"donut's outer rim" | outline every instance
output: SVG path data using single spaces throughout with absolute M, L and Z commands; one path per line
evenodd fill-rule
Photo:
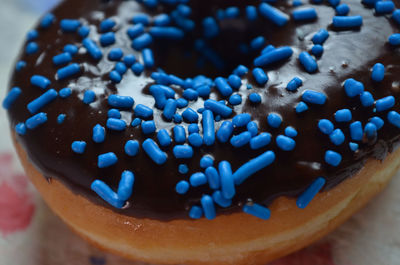
M 91 202 L 81 195 L 75 194 L 57 179 L 53 179 L 49 182 L 30 162 L 25 151 L 17 141 L 14 133 L 13 141 L 25 171 L 50 208 L 76 232 L 90 242 L 100 248 L 133 260 L 148 262 L 154 264 L 185 264 L 189 265 L 212 264 L 263 264 L 302 248 L 319 239 L 333 230 L 361 208 L 373 197 L 383 189 L 400 167 L 400 148 L 388 155 L 384 161 L 370 159 L 360 171 L 331 190 L 319 193 L 306 209 L 300 209 L 296 206 L 295 199 L 280 197 L 270 205 L 271 215 L 270 220 L 262 220 L 244 213 L 236 213 L 218 216 L 213 220 L 201 219 L 197 220 L 183 219 L 166 222 L 149 219 L 140 219 L 120 214 Z

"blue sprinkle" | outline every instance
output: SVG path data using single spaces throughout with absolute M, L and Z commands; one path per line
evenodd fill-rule
M 204 102 L 204 107 L 208 110 L 210 110 L 218 115 L 220 115 L 225 118 L 230 116 L 232 113 L 232 109 L 227 106 L 224 104 L 214 100 L 210 99 L 209 99 Z
M 256 136 L 258 133 L 258 126 L 256 122 L 251 121 L 251 122 L 248 123 L 246 127 L 247 127 L 247 130 L 251 133 L 252 137 Z
M 394 3 L 391 1 L 377 1 L 375 5 L 375 10 L 377 14 L 390 14 L 394 11 L 395 7 Z
M 135 177 L 133 173 L 130 171 L 125 170 L 121 175 L 121 179 L 119 183 L 117 194 L 119 199 L 123 201 L 124 201 L 128 200 L 131 196 L 132 194 Z
M 206 168 L 205 173 L 206 174 L 208 183 L 211 189 L 219 189 L 220 187 L 220 177 L 218 172 L 214 167 L 210 166 Z
M 361 92 L 364 92 L 364 84 L 351 78 L 345 81 L 344 86 L 345 91 L 348 97 L 352 97 L 351 98 L 359 95 L 363 93 Z
M 66 52 L 59 54 L 53 57 L 53 61 L 54 65 L 58 66 L 62 65 L 67 64 L 72 61 L 72 58 L 70 53 Z
M 232 199 L 234 196 L 236 192 L 235 190 L 235 186 L 230 163 L 226 161 L 223 161 L 219 163 L 219 168 L 218 166 L 220 178 L 221 190 L 223 197 L 227 199 Z
M 262 86 L 266 84 L 267 83 L 269 79 L 267 75 L 264 71 L 263 69 L 259 68 L 254 68 L 252 72 L 255 80 L 257 83 L 257 84 Z
M 305 90 L 302 95 L 302 99 L 307 103 L 321 105 L 325 104 L 326 100 L 326 95 L 320 92 L 319 92 L 312 90 Z
M 334 126 L 332 122 L 326 119 L 321 119 L 318 124 L 318 126 L 321 132 L 325 134 L 329 135 L 333 132 L 334 128 Z
M 99 168 L 104 168 L 109 167 L 116 164 L 118 160 L 117 156 L 112 152 L 107 152 L 109 153 L 102 154 L 98 156 L 98 162 L 97 164 Z
M 400 114 L 398 112 L 394 111 L 389 111 L 387 117 L 387 118 L 389 122 L 390 123 L 398 128 L 400 128 Z
M 251 41 L 250 46 L 250 48 L 254 50 L 258 50 L 262 48 L 265 44 L 265 38 L 263 36 L 259 36 L 255 38 Z
M 298 134 L 297 130 L 294 128 L 290 126 L 289 126 L 285 128 L 285 132 L 284 130 L 286 136 L 293 138 L 297 136 Z
M 122 208 L 124 205 L 124 201 L 119 199 L 118 195 L 106 184 L 103 181 L 99 180 L 95 180 L 91 185 L 91 189 L 97 193 L 102 199 L 106 201 L 111 205 L 116 208 Z
M 146 153 L 156 164 L 161 165 L 165 163 L 167 159 L 167 154 L 163 152 L 153 140 L 148 138 L 142 143 L 142 147 L 143 149 Z
M 121 117 L 121 112 L 120 114 L 119 110 L 115 109 L 110 109 L 107 114 L 108 118 L 113 118 L 120 119 Z
M 362 104 L 364 107 L 368 107 L 373 106 L 375 101 L 371 93 L 367 91 L 364 91 L 360 96 L 360 100 Z
M 261 133 L 260 135 L 253 137 L 250 141 L 250 145 L 251 149 L 256 150 L 263 147 L 267 146 L 271 141 L 271 134 L 267 133 Z
M 80 35 L 82 38 L 86 38 L 89 34 L 90 32 L 90 28 L 87 26 L 81 26 L 78 30 L 79 37 Z
M 182 116 L 186 121 L 191 123 L 196 122 L 198 121 L 199 117 L 197 113 L 197 112 L 190 108 L 187 108 L 182 114 Z
M 251 102 L 255 104 L 257 104 L 261 102 L 261 96 L 257 93 L 251 93 L 249 96 L 250 103 Z
M 392 96 L 389 96 L 382 98 L 376 101 L 376 110 L 379 112 L 388 110 L 394 106 L 395 104 L 395 98 Z
M 82 141 L 74 141 L 71 145 L 71 147 L 72 151 L 78 154 L 83 154 L 86 148 L 86 142 Z
M 208 97 L 211 91 L 211 89 L 209 85 L 204 85 L 197 87 L 196 90 L 197 91 L 199 96 L 204 97 Z
M 274 50 L 275 50 L 275 46 L 271 45 L 269 45 L 265 47 L 261 52 L 261 54 L 265 54 L 270 52 Z
M 276 138 L 276 143 L 279 148 L 284 151 L 291 151 L 295 148 L 296 144 L 296 143 L 292 138 L 282 135 L 278 135 Z
M 25 124 L 27 128 L 32 130 L 45 123 L 46 121 L 47 123 L 47 114 L 42 112 L 31 117 L 26 120 Z
M 235 172 L 234 172 L 233 176 L 236 185 L 239 185 L 244 182 L 247 178 L 266 167 L 273 163 L 275 159 L 275 155 L 273 151 L 266 151 L 266 152 L 251 160 L 239 167 L 239 169 Z
M 203 212 L 202 208 L 201 208 L 197 206 L 193 206 L 190 210 L 189 213 L 189 217 L 193 219 L 199 219 L 203 216 Z
M 122 56 L 123 58 L 123 53 L 122 49 L 118 48 L 112 48 L 108 54 L 108 59 L 112 61 L 117 61 L 121 60 Z
M 178 167 L 178 169 L 179 173 L 183 174 L 187 174 L 189 170 L 188 166 L 185 164 L 180 164 Z
M 342 157 L 340 154 L 334 151 L 330 150 L 327 150 L 325 154 L 325 162 L 330 165 L 336 167 L 341 163 Z
M 191 186 L 196 187 L 203 185 L 207 183 L 207 178 L 204 173 L 198 172 L 190 176 L 190 179 L 189 179 Z
M 33 75 L 30 80 L 31 84 L 35 86 L 39 87 L 43 89 L 47 89 L 50 85 L 51 84 L 50 80 L 43 76 L 37 75 Z
M 96 98 L 95 92 L 91 91 L 92 90 L 88 90 L 84 92 L 83 102 L 86 104 L 90 104 L 95 101 L 95 96 Z
M 325 29 L 321 29 L 313 36 L 312 41 L 314 44 L 318 44 L 322 45 L 328 38 L 329 36 L 329 32 Z
M 169 134 L 165 129 L 161 129 L 157 134 L 157 138 L 161 146 L 166 147 L 164 146 L 169 146 L 171 144 L 172 140 Z
M 318 45 L 314 45 L 311 50 L 311 52 L 314 56 L 318 57 L 322 56 L 322 55 L 324 51 L 323 45 L 322 47 L 321 45 L 317 44 Z
M 249 21 L 253 21 L 257 20 L 258 16 L 257 9 L 255 6 L 249 6 L 251 5 L 247 6 L 246 7 L 246 17 Z
M 178 124 L 182 122 L 182 116 L 180 114 L 176 113 L 175 115 L 174 113 L 173 119 L 174 123 L 178 123 Z
M 142 50 L 142 52 L 143 60 L 145 68 L 150 68 L 154 67 L 154 60 L 153 53 L 151 49 L 146 48 Z
M 123 59 L 124 64 L 128 67 L 131 67 L 136 61 L 136 57 L 132 54 L 128 54 L 130 55 L 126 55 Z
M 109 77 L 112 82 L 116 83 L 120 83 L 122 81 L 122 77 L 119 72 L 118 72 L 114 70 L 110 72 Z
M 307 104 L 303 102 L 299 102 L 296 106 L 296 108 L 295 106 L 296 113 L 300 113 L 304 112 L 308 110 L 308 108 Z
M 171 22 L 170 16 L 167 14 L 162 14 L 155 16 L 153 20 L 154 25 L 157 26 L 166 26 L 170 24 Z
M 21 89 L 18 87 L 13 87 L 8 93 L 4 99 L 2 103 L 3 108 L 7 110 L 10 109 L 10 108 L 14 103 L 20 96 L 22 93 Z
M 127 69 L 126 65 L 125 64 L 121 62 L 117 62 L 117 64 L 115 66 L 115 71 L 117 71 L 120 75 L 124 75 L 126 73 Z
M 65 88 L 64 88 L 59 91 L 59 95 L 61 98 L 65 98 L 69 97 L 72 93 L 71 89 L 67 87 Z
M 153 9 L 153 8 L 157 7 L 158 3 L 159 0 L 143 0 L 144 5 L 149 8 Z
M 257 67 L 262 67 L 271 65 L 280 61 L 285 60 L 291 57 L 293 53 L 293 51 L 291 47 L 285 46 L 287 47 L 283 47 L 277 48 L 269 52 L 263 54 L 255 59 L 254 60 L 254 65 Z
M 106 123 L 106 127 L 109 129 L 117 131 L 123 131 L 126 127 L 126 122 L 123 120 L 118 119 L 114 118 L 108 118 Z
M 203 129 L 203 137 L 204 143 L 208 146 L 210 146 L 214 144 L 215 140 L 215 135 L 214 120 L 214 116 L 212 111 L 208 110 L 204 110 L 202 114 L 203 118 L 203 123 L 202 121 Z M 220 104 L 215 101 L 213 101 L 217 104 Z
M 382 128 L 384 124 L 384 120 L 379 117 L 376 116 L 370 119 L 371 124 L 372 123 L 376 126 L 377 130 L 378 130 Z
M 233 74 L 237 75 L 241 77 L 248 73 L 248 69 L 247 67 L 243 65 L 239 65 L 233 72 Z
M 104 142 L 105 138 L 105 128 L 99 124 L 96 124 L 93 128 L 92 137 L 93 141 L 97 143 L 101 143 Z
M 26 127 L 27 126 L 23 123 L 19 123 L 15 126 L 15 130 L 17 134 L 21 135 L 25 135 L 27 130 Z
M 190 88 L 188 89 L 187 89 L 183 92 L 182 96 L 186 99 L 190 101 L 193 101 L 197 100 L 198 96 L 198 92 L 195 90 Z
M 39 97 L 27 104 L 27 109 L 31 112 L 29 113 L 34 114 L 36 113 L 42 108 L 57 98 L 57 92 L 53 89 L 51 89 L 47 91 Z
M 357 141 L 361 141 L 363 137 L 363 130 L 362 125 L 360 121 L 356 121 L 356 122 L 351 123 L 349 129 L 350 127 L 350 135 L 352 140 Z
M 46 29 L 50 27 L 53 23 L 55 19 L 55 16 L 53 14 L 49 13 L 42 17 L 42 19 L 40 21 L 40 27 L 44 29 Z
M 147 47 L 151 44 L 153 40 L 150 34 L 146 33 L 143 34 L 135 38 L 132 42 L 132 48 L 139 51 Z
M 134 140 L 128 140 L 125 145 L 124 148 L 125 153 L 129 156 L 132 156 L 130 157 L 136 156 L 139 151 L 139 142 Z
M 289 91 L 296 91 L 301 85 L 302 87 L 303 82 L 299 77 L 295 77 L 287 84 L 286 89 Z
M 103 20 L 100 24 L 100 31 L 103 32 L 107 32 L 111 30 L 112 30 L 112 29 L 116 24 L 116 22 L 114 20 L 110 19 L 107 19 Z
M 338 146 L 339 145 L 340 145 L 345 141 L 345 137 L 341 129 L 335 129 L 329 136 L 332 143 Z
M 162 39 L 176 40 L 180 40 L 184 37 L 184 33 L 181 29 L 174 27 L 152 27 L 149 31 L 150 35 L 155 38 Z
M 148 119 L 152 117 L 153 115 L 153 110 L 145 105 L 139 104 L 135 106 L 134 112 L 135 116 L 140 117 L 138 118 Z
M 79 20 L 69 19 L 62 19 L 60 22 L 60 26 L 62 30 L 62 31 L 67 32 L 76 32 L 79 27 L 80 27 L 81 23 Z
M 305 52 L 301 52 L 299 56 L 299 58 L 300 62 L 308 73 L 315 73 L 318 69 L 318 65 L 316 61 L 309 53 Z
M 232 88 L 225 79 L 221 77 L 217 77 L 215 80 L 215 85 L 218 90 L 221 94 L 222 96 L 227 97 L 231 95 L 233 91 L 232 92 Z
M 299 196 L 296 202 L 298 208 L 303 209 L 307 207 L 311 201 L 317 194 L 322 188 L 325 185 L 326 181 L 324 178 L 320 177 L 319 177 Z
M 100 60 L 101 59 L 103 55 L 101 50 L 100 49 L 94 41 L 88 38 L 87 38 L 82 41 L 83 46 L 87 49 L 87 50 L 89 54 L 92 58 L 96 60 Z
M 173 153 L 175 157 L 175 158 L 180 159 L 187 159 L 192 158 L 194 152 L 192 147 L 188 145 L 176 145 L 173 149 Z
M 347 4 L 343 3 L 345 4 L 341 4 L 337 6 L 336 5 L 335 11 L 336 9 L 336 14 L 339 16 L 344 16 L 348 15 L 349 11 L 350 13 L 350 8 Z
M 384 65 L 380 63 L 376 63 L 373 67 L 371 76 L 372 78 L 375 82 L 379 82 L 383 81 L 385 73 L 385 67 Z
M 303 9 L 299 9 L 292 12 L 292 16 L 295 21 L 304 21 L 315 20 L 317 17 L 317 13 L 315 9 L 316 8 L 301 8 Z
M 283 26 L 286 25 L 289 20 L 289 17 L 284 13 L 278 9 L 266 3 L 261 3 L 259 6 L 259 11 L 262 16 L 268 19 L 274 23 L 279 26 Z
M 187 107 L 188 105 L 188 101 L 186 99 L 180 98 L 176 100 L 177 106 L 177 108 L 181 109 Z
M 392 34 L 389 38 L 389 43 L 394 46 L 400 46 L 400 33 L 395 33 L 397 34 Z
M 376 137 L 377 135 L 377 128 L 373 123 L 369 122 L 369 124 L 368 122 L 364 128 L 364 131 L 367 137 L 367 138 L 372 139 Z
M 178 125 L 173 128 L 174 138 L 174 140 L 178 143 L 184 143 L 186 140 L 186 135 L 185 128 L 182 126 Z
M 143 24 L 145 26 L 149 25 L 150 21 L 150 17 L 146 14 L 142 13 L 138 14 L 136 14 L 132 19 L 132 23 L 137 24 Z
M 349 145 L 350 150 L 354 152 L 355 152 L 359 149 L 359 145 L 356 143 L 350 142 Z
M 112 32 L 107 32 L 109 33 L 102 34 L 100 37 L 100 44 L 104 47 L 110 46 L 110 45 L 114 44 L 116 40 L 115 38 L 115 34 Z
M 213 17 L 207 17 L 203 19 L 202 23 L 203 29 L 203 33 L 204 37 L 209 39 L 215 37 L 219 34 L 219 28 L 217 23 Z
M 397 23 L 398 24 L 400 25 L 400 9 L 398 9 L 394 11 L 392 15 L 393 21 L 394 19 Z
M 136 62 L 138 63 L 134 63 L 131 68 L 132 72 L 136 75 L 140 75 L 144 70 L 144 66 L 140 63 Z
M 190 186 L 188 182 L 184 180 L 180 181 L 176 184 L 175 189 L 178 194 L 186 194 L 189 189 Z
M 248 204 L 244 205 L 243 208 L 243 212 L 252 215 L 256 217 L 264 220 L 268 220 L 270 217 L 270 210 L 267 208 L 258 204 L 254 204 L 256 203 L 250 205 Z
M 247 144 L 251 140 L 252 136 L 250 132 L 246 131 L 239 134 L 240 135 L 233 136 L 230 140 L 231 145 L 237 148 L 241 147 Z
M 57 71 L 57 75 L 59 80 L 63 80 L 70 77 L 75 75 L 81 72 L 81 68 L 79 64 L 75 63 L 74 63 L 72 64 L 71 64 L 62 68 Z
M 339 29 L 345 29 L 350 28 L 361 27 L 362 23 L 363 23 L 363 19 L 361 16 L 357 15 L 358 16 L 334 16 L 333 19 L 332 23 L 334 28 Z
M 207 168 L 212 166 L 214 162 L 214 159 L 211 157 L 206 155 L 202 157 L 200 161 L 200 167 L 203 168 Z
M 282 123 L 282 119 L 281 116 L 275 113 L 270 113 L 267 117 L 267 121 L 270 126 L 274 128 L 278 128 L 281 124 Z
M 199 133 L 199 126 L 196 124 L 191 124 L 188 126 L 188 130 L 189 134 L 195 133 Z
M 62 124 L 65 120 L 66 116 L 65 114 L 59 114 L 57 117 L 57 122 L 58 124 Z
M 143 34 L 145 30 L 143 25 L 141 24 L 137 24 L 131 27 L 127 30 L 127 34 L 132 40 L 139 36 Z
M 245 126 L 251 121 L 251 117 L 250 114 L 246 113 L 242 113 L 235 116 L 232 120 L 233 125 L 237 127 L 241 127 Z
M 329 3 L 332 7 L 336 7 L 338 4 L 339 6 L 339 4 L 341 0 L 328 0 Z
M 350 122 L 352 119 L 352 114 L 350 110 L 348 109 L 343 109 L 336 111 L 334 115 L 336 121 L 339 122 Z
M 221 191 L 215 191 L 212 196 L 215 203 L 224 208 L 231 206 L 232 202 L 232 200 L 231 199 L 227 199 L 223 196 Z
M 163 115 L 166 120 L 171 121 L 173 117 L 176 112 L 177 106 L 176 100 L 172 99 L 168 99 L 165 105 L 164 112 L 163 110 Z
M 235 89 L 239 89 L 241 87 L 242 83 L 240 77 L 237 75 L 233 74 L 228 77 L 228 83 L 231 87 Z
M 76 45 L 70 44 L 68 44 L 64 46 L 63 51 L 63 52 L 67 52 L 68 53 L 72 56 L 75 55 L 78 51 L 78 47 Z
M 238 17 L 240 12 L 238 7 L 233 6 L 231 7 L 226 8 L 225 13 L 225 18 L 236 18 Z
M 201 203 L 205 217 L 210 220 L 214 219 L 216 217 L 216 213 L 214 203 L 212 197 L 208 195 L 203 195 L 203 196 L 201 199 Z
M 123 109 L 131 109 L 134 103 L 134 99 L 132 97 L 128 96 L 124 96 L 112 94 L 108 98 L 108 104 L 113 107 Z
M 234 106 L 238 105 L 242 103 L 242 97 L 238 94 L 234 94 L 232 95 L 231 95 L 229 99 L 229 103 Z
M 18 61 L 16 65 L 16 71 L 18 72 L 22 70 L 22 69 L 26 67 L 27 63 L 24 61 Z
M 148 121 L 143 121 L 141 125 L 142 131 L 145 134 L 151 134 L 155 132 L 156 130 L 155 122 L 152 120 Z

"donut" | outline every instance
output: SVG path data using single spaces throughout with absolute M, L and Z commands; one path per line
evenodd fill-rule
M 124 1 L 118 0 L 64 0 L 53 10 L 42 17 L 35 28 L 29 32 L 13 73 L 3 107 L 7 110 L 14 144 L 27 174 L 49 206 L 79 235 L 101 248 L 131 259 L 156 264 L 264 264 L 308 245 L 330 232 L 362 207 L 385 187 L 400 165 L 400 107 L 398 101 L 400 90 L 400 18 L 399 1 L 349 1 L 342 3 L 338 0 L 249 1 L 151 0 Z

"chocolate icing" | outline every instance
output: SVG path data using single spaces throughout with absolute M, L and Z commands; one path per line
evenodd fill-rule
M 140 127 L 129 127 L 121 133 L 107 130 L 105 143 L 97 144 L 92 141 L 92 127 L 98 123 L 105 125 L 108 109 L 107 96 L 114 93 L 133 97 L 136 104 L 143 104 L 153 108 L 157 130 L 164 128 L 171 131 L 175 124 L 164 120 L 161 116 L 162 112 L 154 107 L 154 99 L 148 92 L 148 87 L 155 82 L 149 78 L 150 70 L 138 77 L 129 70 L 121 83 L 116 85 L 109 80 L 108 75 L 116 63 L 107 60 L 107 51 L 113 47 L 121 47 L 126 55 L 132 53 L 141 56 L 130 48 L 131 42 L 125 33 L 130 24 L 129 19 L 138 12 L 146 12 L 152 15 L 169 11 L 170 7 L 160 6 L 155 10 L 148 10 L 135 1 L 64 0 L 53 12 L 56 18 L 56 23 L 46 30 L 38 28 L 40 51 L 33 55 L 21 54 L 20 59 L 27 62 L 27 66 L 12 76 L 10 87 L 19 86 L 24 92 L 9 111 L 11 128 L 30 117 L 26 104 L 43 93 L 40 89 L 31 85 L 29 81 L 32 74 L 39 74 L 51 79 L 51 87 L 58 91 L 67 86 L 73 90 L 72 96 L 66 99 L 59 98 L 41 110 L 48 114 L 48 122 L 23 136 L 17 136 L 18 142 L 23 146 L 32 162 L 46 177 L 59 179 L 75 192 L 88 198 L 95 203 L 110 207 L 89 188 L 94 179 L 101 179 L 116 190 L 122 170 L 132 170 L 136 178 L 133 195 L 125 209 L 113 209 L 121 214 L 165 220 L 187 217 L 187 211 L 192 205 L 197 204 L 202 195 L 211 192 L 208 186 L 193 188 L 185 195 L 175 193 L 175 183 L 201 170 L 199 160 L 205 154 L 213 155 L 216 163 L 225 159 L 231 163 L 234 171 L 245 162 L 267 150 L 275 150 L 276 160 L 272 165 L 254 175 L 241 185 L 236 187 L 237 193 L 230 208 L 218 209 L 219 213 L 229 213 L 242 210 L 240 206 L 248 200 L 267 205 L 278 196 L 298 196 L 317 176 L 325 176 L 327 183 L 324 189 L 330 189 L 357 172 L 369 158 L 383 159 L 395 146 L 399 138 L 399 130 L 386 121 L 386 112 L 375 114 L 385 120 L 385 125 L 378 133 L 377 139 L 363 141 L 355 154 L 349 150 L 349 123 L 335 123 L 335 127 L 342 129 L 346 137 L 345 143 L 337 148 L 317 128 L 318 121 L 324 117 L 334 122 L 333 115 L 337 109 L 348 108 L 352 110 L 353 120 L 360 120 L 364 124 L 374 115 L 373 108 L 362 108 L 358 97 L 351 99 L 345 95 L 342 83 L 348 78 L 353 78 L 364 83 L 366 90 L 371 92 L 376 100 L 389 94 L 399 98 L 400 84 L 400 51 L 387 44 L 388 37 L 400 29 L 389 16 L 376 16 L 373 9 L 362 5 L 359 1 L 349 1 L 350 15 L 362 15 L 364 22 L 362 28 L 336 32 L 329 26 L 335 13 L 334 9 L 327 5 L 311 5 L 317 9 L 318 20 L 300 24 L 291 20 L 285 27 L 277 27 L 264 18 L 250 23 L 244 18 L 223 20 L 220 25 L 221 35 L 210 44 L 226 62 L 226 69 L 217 70 L 207 63 L 203 68 L 196 67 L 196 58 L 202 57 L 193 50 L 193 41 L 202 31 L 196 30 L 180 42 L 156 42 L 152 47 L 155 53 L 156 64 L 168 73 L 183 77 L 191 77 L 200 74 L 212 77 L 226 76 L 239 64 L 250 66 L 253 59 L 258 53 L 242 55 L 236 50 L 239 42 L 249 43 L 251 39 L 260 35 L 265 36 L 268 43 L 277 46 L 292 46 L 295 54 L 286 62 L 266 68 L 270 79 L 265 87 L 258 86 L 250 75 L 244 79 L 240 90 L 243 100 L 242 104 L 234 107 L 234 114 L 248 112 L 259 125 L 259 131 L 268 131 L 274 136 L 283 133 L 284 128 L 290 125 L 297 129 L 296 146 L 293 152 L 283 152 L 277 148 L 274 141 L 265 148 L 255 151 L 248 147 L 234 148 L 229 144 L 217 143 L 210 147 L 195 148 L 195 154 L 191 160 L 174 159 L 171 147 L 163 149 L 168 155 L 167 163 L 159 167 L 141 150 L 134 159 L 124 154 L 124 144 L 129 139 L 135 139 L 141 142 L 147 138 L 141 131 Z M 81 46 L 81 38 L 75 33 L 62 33 L 59 27 L 59 21 L 64 18 L 79 19 L 91 26 L 90 37 L 95 40 L 99 37 L 96 27 L 106 17 L 113 17 L 118 23 L 117 44 L 103 49 L 104 57 L 99 61 L 94 61 L 82 47 L 72 60 L 82 65 L 83 73 L 65 81 L 57 81 L 55 75 L 57 69 L 52 62 L 52 57 L 60 53 L 65 45 L 71 43 Z M 298 62 L 298 53 L 312 48 L 311 38 L 320 28 L 327 28 L 331 35 L 324 45 L 325 52 L 318 61 L 319 69 L 315 74 L 307 74 Z M 260 1 L 212 1 L 208 2 L 191 0 L 189 4 L 193 10 L 192 17 L 199 26 L 203 17 L 215 14 L 216 9 L 234 6 L 245 7 L 244 3 L 257 5 Z M 312 106 L 303 114 L 296 114 L 294 108 L 301 99 L 301 94 L 306 88 L 324 92 L 327 96 L 327 103 L 322 106 Z M 104 169 L 97 168 L 97 155 L 113 151 L 120 159 L 115 166 Z M 377 61 L 387 66 L 384 82 L 376 83 L 371 80 L 370 69 Z M 328 166 L 324 161 L 324 152 L 329 149 L 335 150 L 344 157 L 339 167 Z M 283 116 L 283 123 L 277 130 L 267 126 L 266 117 L 271 111 Z M 305 84 L 296 92 L 288 92 L 284 87 L 295 76 L 301 77 Z M 71 142 L 84 139 L 88 144 L 83 156 L 72 153 Z M 96 92 L 96 101 L 90 105 L 82 103 L 83 92 L 89 89 Z M 252 105 L 247 96 L 253 92 L 259 92 L 263 99 L 261 105 Z M 281 1 L 277 4 L 288 15 L 294 9 L 289 2 Z M 122 111 L 122 119 L 130 123 L 134 116 L 132 110 Z M 185 162 L 189 167 L 189 173 L 181 176 L 177 166 Z M 204 105 L 201 98 L 188 106 L 196 110 Z M 65 122 L 57 125 L 57 116 L 62 113 L 67 115 Z M 214 89 L 210 97 L 220 99 L 219 93 Z M 246 89 L 246 83 L 252 84 L 254 89 Z M 177 93 L 182 94 L 182 89 L 175 87 Z M 397 102 L 393 110 L 400 110 Z M 157 141 L 155 133 L 152 138 Z M 183 122 L 185 128 L 189 125 Z

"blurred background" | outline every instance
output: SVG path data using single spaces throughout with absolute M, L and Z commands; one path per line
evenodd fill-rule
M 141 265 L 102 252 L 86 243 L 69 230 L 44 204 L 25 176 L 14 153 L 10 138 L 8 124 L 5 111 L 0 107 L 0 252 L 0 265 L 107 265 Z M 400 265 L 400 175 L 397 175 L 386 190 L 375 199 L 368 206 L 330 236 L 305 249 L 273 263 L 269 265 Z M 38 18 L 53 7 L 60 0 L 0 0 L 0 101 L 3 100 L 8 84 L 9 77 L 14 68 L 14 61 L 20 50 L 27 32 L 34 26 Z

